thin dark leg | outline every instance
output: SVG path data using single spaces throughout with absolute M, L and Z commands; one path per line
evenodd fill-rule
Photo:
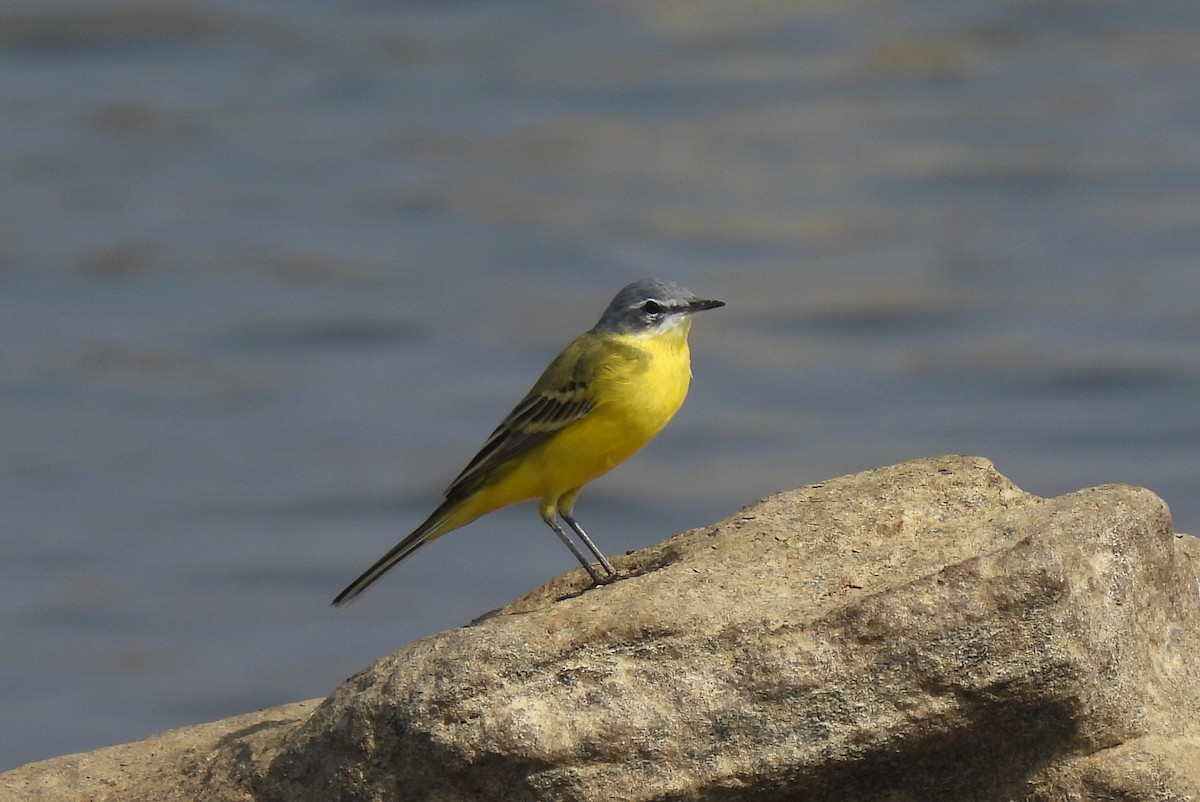
M 557 522 L 552 517 L 543 517 L 543 519 L 554 531 L 589 574 L 596 584 L 603 584 L 609 579 L 603 576 L 592 566 L 591 561 L 586 558 Z M 569 519 L 565 519 L 576 532 L 580 531 Z M 584 540 L 595 553 L 595 548 L 584 535 Z M 607 561 L 601 558 L 608 570 L 612 573 L 611 566 L 607 566 Z
M 560 513 L 560 516 L 580 538 L 581 540 L 598 560 L 610 577 L 615 577 L 617 572 L 606 557 L 598 548 L 582 528 L 571 515 Z

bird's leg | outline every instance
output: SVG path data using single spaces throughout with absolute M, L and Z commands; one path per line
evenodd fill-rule
M 587 534 L 571 515 L 566 513 L 560 513 L 560 516 L 580 538 L 581 540 L 598 560 L 609 576 L 609 579 L 616 576 L 616 571 L 609 561 L 593 542 Z
M 617 572 L 612 565 L 574 518 L 573 510 L 581 490 L 580 486 L 569 491 L 558 498 L 556 505 L 558 517 L 565 521 L 597 559 L 608 575 L 603 581 L 610 581 L 615 577 Z M 589 570 L 599 584 L 602 580 L 597 577 L 597 572 Z
M 587 559 L 560 526 L 552 517 L 544 515 L 543 519 L 554 531 L 589 574 L 596 584 L 603 584 L 609 580 L 604 577 L 592 566 L 591 561 Z M 584 540 L 595 553 L 595 548 L 584 534 Z M 570 520 L 565 518 L 576 532 L 581 532 Z M 607 569 L 611 572 L 611 568 L 603 558 L 601 558 Z

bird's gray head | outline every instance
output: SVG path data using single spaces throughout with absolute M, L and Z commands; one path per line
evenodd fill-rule
M 662 331 L 680 323 L 689 315 L 699 311 L 716 308 L 725 305 L 722 301 L 699 299 L 689 290 L 677 284 L 656 279 L 642 279 L 626 286 L 616 294 L 593 329 L 599 331 L 625 334 L 644 333 Z

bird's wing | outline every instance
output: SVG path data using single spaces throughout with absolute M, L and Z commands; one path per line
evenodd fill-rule
M 481 449 L 445 492 L 447 498 L 470 493 L 490 470 L 517 455 L 526 452 L 570 424 L 585 417 L 593 408 L 588 379 L 593 358 L 589 334 L 585 334 L 568 346 L 547 368 L 534 386 L 491 434 Z

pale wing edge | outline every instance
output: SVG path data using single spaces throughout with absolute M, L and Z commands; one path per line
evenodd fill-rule
M 585 382 L 573 381 L 558 389 L 529 395 L 519 403 L 493 432 L 478 452 L 444 492 L 447 499 L 461 492 L 489 470 L 514 457 L 531 449 L 571 423 L 585 417 L 594 406 L 587 396 L 587 386 Z

